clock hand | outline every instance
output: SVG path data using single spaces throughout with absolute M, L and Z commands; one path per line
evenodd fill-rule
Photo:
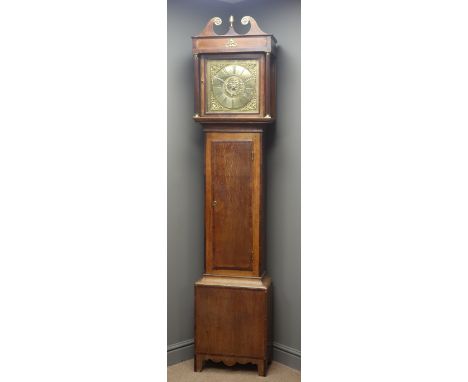
M 217 79 L 224 83 L 225 83 L 225 80 L 224 80 L 217 76 L 214 76 L 214 79 Z

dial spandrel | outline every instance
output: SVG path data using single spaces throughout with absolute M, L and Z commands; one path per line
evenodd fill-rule
M 207 112 L 236 113 L 258 113 L 258 67 L 258 60 L 207 60 Z

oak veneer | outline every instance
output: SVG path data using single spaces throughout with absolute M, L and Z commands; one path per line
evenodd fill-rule
M 267 365 L 271 360 L 271 282 L 269 278 L 260 279 L 255 283 L 250 284 L 228 280 L 218 283 L 210 281 L 208 276 L 196 283 L 195 290 L 195 346 L 196 350 L 195 359 L 195 371 L 201 371 L 205 360 L 221 361 L 230 366 L 236 363 L 252 363 L 257 365 L 260 375 L 265 376 Z

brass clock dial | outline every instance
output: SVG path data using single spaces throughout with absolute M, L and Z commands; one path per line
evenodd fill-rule
M 258 60 L 208 60 L 207 65 L 207 112 L 258 113 Z

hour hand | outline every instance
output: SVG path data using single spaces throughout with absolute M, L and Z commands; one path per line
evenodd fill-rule
M 226 83 L 224 82 L 226 81 L 221 78 L 217 76 L 214 76 L 213 79 L 215 79 L 219 80 L 224 83 Z

